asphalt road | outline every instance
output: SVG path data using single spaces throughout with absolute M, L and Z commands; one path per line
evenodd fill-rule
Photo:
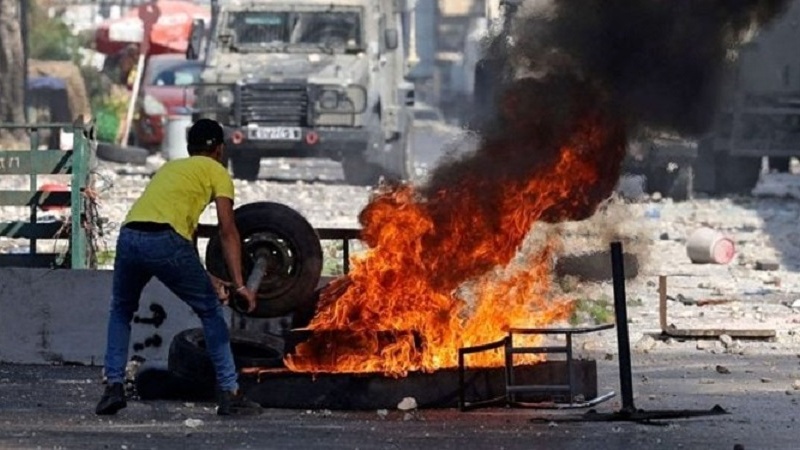
M 246 418 L 220 418 L 214 415 L 213 404 L 131 400 L 128 407 L 112 418 L 95 416 L 92 411 L 102 389 L 98 367 L 30 366 L 0 364 L 0 449 L 58 448 L 63 449 L 227 449 L 250 448 L 279 449 L 544 449 L 733 449 L 737 443 L 747 449 L 796 449 L 800 431 L 795 421 L 800 393 L 782 381 L 797 376 L 797 355 L 710 355 L 706 353 L 634 354 L 634 387 L 636 407 L 646 411 L 687 409 L 707 411 L 717 404 L 730 414 L 663 421 L 658 426 L 627 422 L 589 422 L 569 423 L 553 419 L 582 415 L 586 409 L 564 411 L 498 408 L 463 412 L 455 410 L 423 410 L 408 414 L 395 409 L 382 414 L 377 411 L 267 410 L 261 416 Z M 619 391 L 615 360 L 598 360 L 600 392 Z M 618 412 L 621 400 L 618 396 L 596 407 L 599 412 Z M 718 373 L 716 365 L 724 365 L 730 373 Z

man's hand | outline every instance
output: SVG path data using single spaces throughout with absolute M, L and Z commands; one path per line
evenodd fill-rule
M 236 295 L 240 296 L 246 300 L 248 305 L 247 310 L 248 313 L 253 312 L 257 305 L 257 301 L 256 294 L 245 286 L 244 286 L 236 290 Z
M 232 290 L 233 284 L 225 281 L 216 277 L 209 272 L 208 275 L 216 292 L 218 297 L 223 304 L 227 304 L 230 299 L 230 293 Z

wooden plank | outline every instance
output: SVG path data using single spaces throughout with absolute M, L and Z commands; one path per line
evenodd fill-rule
M 686 329 L 670 328 L 663 331 L 666 336 L 677 337 L 708 338 L 716 337 L 717 338 L 723 335 L 727 335 L 733 338 L 767 339 L 776 337 L 776 331 L 771 329 Z
M 0 267 L 43 267 L 47 268 L 55 266 L 57 260 L 60 256 L 59 254 L 51 253 L 40 253 L 34 254 L 23 253 L 19 254 L 0 254 Z
M 33 223 L 22 221 L 12 221 L 10 222 L 0 222 L 0 237 L 24 239 L 55 239 L 56 235 L 63 226 L 63 221 Z
M 662 331 L 667 331 L 667 277 L 662 274 L 659 278 L 659 316 L 660 326 Z
M 23 150 L 21 151 L 0 151 L 0 175 L 17 175 L 44 174 L 68 174 L 72 173 L 72 151 L 50 150 L 43 150 L 37 151 Z
M 45 206 L 58 206 L 69 207 L 71 203 L 70 192 L 50 192 L 40 191 L 18 190 L 0 190 L 0 205 L 7 206 L 28 206 L 32 205 Z

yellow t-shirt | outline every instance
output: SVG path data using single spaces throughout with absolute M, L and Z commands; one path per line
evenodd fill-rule
M 123 225 L 133 221 L 164 223 L 170 224 L 176 232 L 191 241 L 200 216 L 211 201 L 220 196 L 234 199 L 234 189 L 233 182 L 226 168 L 211 157 L 197 155 L 167 162 L 156 172 L 140 197 L 134 204 L 124 220 Z

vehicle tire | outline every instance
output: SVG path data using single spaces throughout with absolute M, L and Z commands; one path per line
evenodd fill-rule
M 415 174 L 414 155 L 412 151 L 412 131 L 413 117 L 409 116 L 406 122 L 409 124 L 406 129 L 402 138 L 402 143 L 400 146 L 400 154 L 399 173 L 396 174 L 401 180 L 410 181 Z
M 379 169 L 376 165 L 368 163 L 365 159 L 362 154 L 354 152 L 354 153 L 343 156 L 342 165 L 345 181 L 349 184 L 357 186 L 373 186 L 378 183 L 381 174 Z
M 675 173 L 670 176 L 670 182 L 666 194 L 670 198 L 675 202 L 687 201 L 694 198 L 694 188 L 693 190 L 694 177 L 693 168 L 690 166 L 680 166 Z
M 761 171 L 761 159 L 756 157 L 749 157 L 731 156 L 724 153 L 719 153 L 716 159 L 716 168 L 718 185 L 720 188 L 721 193 L 731 194 L 749 194 L 758 182 Z
M 719 193 L 721 187 L 717 176 L 716 155 L 713 148 L 713 142 L 709 139 L 701 139 L 698 143 L 698 154 L 692 165 L 693 177 L 693 190 L 695 193 L 700 192 L 710 195 L 715 195 Z
M 791 157 L 773 157 L 769 159 L 769 167 L 771 171 L 773 170 L 782 173 L 789 173 L 791 170 Z
M 107 161 L 119 163 L 139 165 L 145 165 L 150 154 L 148 150 L 139 147 L 129 146 L 121 146 L 111 143 L 99 142 L 97 145 L 96 154 L 98 158 Z
M 207 388 L 213 388 L 216 383 L 216 373 L 210 358 L 206 352 L 203 328 L 192 328 L 180 332 L 173 339 L 169 348 L 168 361 L 168 370 L 178 377 L 187 379 Z M 237 371 L 246 368 L 256 367 L 275 368 L 283 366 L 284 346 L 284 341 L 272 335 L 241 330 L 230 330 L 230 337 L 231 347 Z
M 249 181 L 257 181 L 260 170 L 260 158 L 244 157 L 237 157 L 229 159 L 234 178 Z
M 242 240 L 242 269 L 244 274 L 249 274 L 254 264 L 253 252 L 259 248 L 268 250 L 271 256 L 267 268 L 267 274 L 263 279 L 257 292 L 258 304 L 253 312 L 238 311 L 245 315 L 264 318 L 283 316 L 303 308 L 314 302 L 313 294 L 321 277 L 322 269 L 322 251 L 320 241 L 315 229 L 311 225 L 300 213 L 285 205 L 272 202 L 256 202 L 243 205 L 235 210 L 235 221 Z M 210 238 L 206 251 L 206 266 L 210 273 L 223 280 L 231 281 L 222 251 L 220 236 L 216 234 Z M 232 307 L 236 309 L 236 302 L 231 302 Z

